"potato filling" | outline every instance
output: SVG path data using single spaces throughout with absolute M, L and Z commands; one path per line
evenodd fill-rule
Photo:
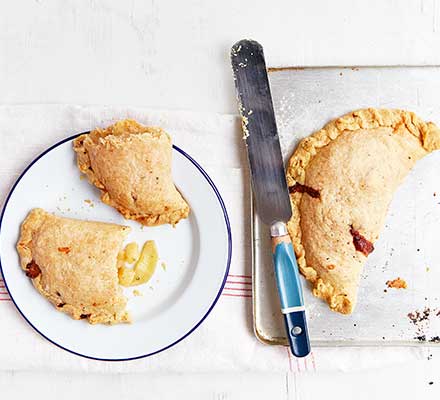
M 118 256 L 118 272 L 119 282 L 122 286 L 129 287 L 143 284 L 149 281 L 155 272 L 158 259 L 157 249 L 154 241 L 150 240 L 145 242 L 139 255 L 139 249 L 137 244 L 133 242 L 128 244 L 123 251 L 120 252 Z M 133 264 L 135 261 L 135 265 L 131 268 L 126 266 L 126 263 Z

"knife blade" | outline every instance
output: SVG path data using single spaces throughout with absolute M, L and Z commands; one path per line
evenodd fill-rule
M 310 352 L 310 347 L 300 278 L 295 256 L 286 225 L 292 214 L 289 195 L 271 95 L 262 45 L 257 42 L 250 40 L 241 40 L 231 48 L 231 61 L 236 89 L 240 115 L 242 120 L 243 136 L 247 147 L 253 191 L 256 202 L 256 210 L 261 220 L 270 227 L 275 274 L 282 312 L 284 316 L 287 335 L 292 353 L 301 358 Z
M 244 135 L 244 139 L 247 145 L 253 186 L 258 213 L 263 222 L 268 225 L 278 221 L 288 221 L 291 216 L 291 208 L 284 169 L 273 107 L 262 47 L 255 42 L 249 41 L 241 41 L 232 47 L 231 58 L 235 80 Z

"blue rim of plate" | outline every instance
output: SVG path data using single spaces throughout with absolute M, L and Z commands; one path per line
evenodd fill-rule
M 232 252 L 232 237 L 230 224 L 228 214 L 223 200 L 217 188 L 212 180 L 206 172 L 194 158 L 177 146 L 173 145 L 173 149 L 180 153 L 191 162 L 202 175 L 210 185 L 216 196 L 222 209 L 227 230 L 228 236 L 228 255 L 225 273 L 221 286 L 213 302 L 207 311 L 199 321 L 187 332 L 180 338 L 172 343 L 162 348 L 151 353 L 129 358 L 110 359 L 94 357 L 82 354 L 69 349 L 63 346 L 49 338 L 36 328 L 27 318 L 15 301 L 12 294 L 9 290 L 7 282 L 3 273 L 3 270 L 0 253 L 0 271 L 3 277 L 5 285 L 13 303 L 21 315 L 30 326 L 39 334 L 51 343 L 60 348 L 68 352 L 84 358 L 101 361 L 129 361 L 149 357 L 164 351 L 174 346 L 192 334 L 204 321 L 211 312 L 218 301 L 225 285 L 230 268 Z M 45 155 L 57 147 L 80 136 L 80 135 L 89 133 L 89 131 L 71 136 L 60 141 L 48 148 L 35 158 L 23 171 L 13 185 L 6 198 L 0 217 L 0 235 L 2 226 L 3 218 L 5 212 L 11 196 L 21 179 L 36 162 Z

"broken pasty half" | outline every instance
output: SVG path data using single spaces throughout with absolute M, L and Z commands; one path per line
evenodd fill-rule
M 322 129 L 301 141 L 288 162 L 287 174 L 293 214 L 288 226 L 301 272 L 313 285 L 313 294 L 327 301 L 331 309 L 346 314 L 351 313 L 355 307 L 360 274 L 368 256 L 374 249 L 374 245 L 384 224 L 388 207 L 395 191 L 416 162 L 429 153 L 440 148 L 440 130 L 435 124 L 424 122 L 411 112 L 399 110 L 375 109 L 362 109 L 348 114 L 329 123 Z
M 189 206 L 175 187 L 172 178 L 172 145 L 171 140 L 167 133 L 160 128 L 144 126 L 133 120 L 122 120 L 105 129 L 97 129 L 87 134 L 82 135 L 74 140 L 74 150 L 77 154 L 77 163 L 80 170 L 87 175 L 89 181 L 100 189 L 102 201 L 118 210 L 125 218 L 135 220 L 144 225 L 158 225 L 168 223 L 174 225 L 189 215 Z
M 117 257 L 126 236 L 130 230 L 129 227 L 105 223 L 84 221 L 59 217 L 46 212 L 41 209 L 33 209 L 22 223 L 20 236 L 17 246 L 21 267 L 32 281 L 34 287 L 58 309 L 76 319 L 86 319 L 93 324 L 101 323 L 110 324 L 129 322 L 129 315 L 125 309 L 127 301 L 118 282 Z

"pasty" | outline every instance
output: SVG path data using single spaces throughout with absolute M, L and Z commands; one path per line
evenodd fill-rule
M 17 248 L 20 258 L 20 265 L 37 290 L 61 311 L 66 313 L 75 319 L 87 319 L 91 324 L 102 323 L 109 324 L 129 322 L 129 315 L 125 309 L 127 301 L 118 282 L 117 256 L 130 229 L 129 227 L 106 223 L 85 221 L 59 217 L 50 214 L 41 209 L 33 209 L 23 222 Z
M 118 210 L 125 218 L 135 220 L 144 225 L 158 225 L 168 223 L 174 225 L 189 215 L 189 206 L 175 187 L 172 178 L 172 145 L 171 140 L 167 133 L 160 128 L 154 127 L 146 127 L 133 120 L 122 120 L 105 129 L 97 129 L 74 140 L 74 150 L 77 154 L 77 163 L 80 170 L 87 175 L 89 181 L 100 189 L 102 201 Z
M 313 294 L 327 301 L 331 309 L 346 314 L 351 313 L 355 307 L 359 280 L 363 265 L 371 252 L 383 226 L 389 204 L 396 189 L 416 162 L 429 153 L 440 148 L 440 129 L 432 123 L 425 123 L 412 113 L 400 110 L 374 109 L 364 109 L 350 113 L 327 124 L 324 128 L 301 141 L 288 163 L 287 174 L 293 214 L 288 226 L 301 272 L 313 285 Z

